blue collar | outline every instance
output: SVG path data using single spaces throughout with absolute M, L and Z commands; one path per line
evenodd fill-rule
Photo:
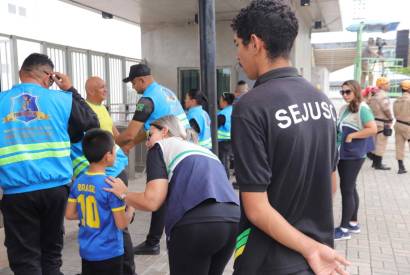
M 201 109 L 202 110 L 203 109 L 201 105 L 199 105 L 197 106 L 192 107 L 188 110 L 192 111 L 190 110 Z

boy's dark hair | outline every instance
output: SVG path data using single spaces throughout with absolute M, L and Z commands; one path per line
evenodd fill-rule
M 25 59 L 22 65 L 21 70 L 26 71 L 31 71 L 35 69 L 40 66 L 46 66 L 50 67 L 50 69 L 54 70 L 54 65 L 52 61 L 47 55 L 36 53 L 32 53 Z
M 87 131 L 83 138 L 82 145 L 83 152 L 87 160 L 91 163 L 95 163 L 101 161 L 107 152 L 112 152 L 114 145 L 114 140 L 112 135 L 110 132 L 100 129 L 95 128 Z
M 207 102 L 207 98 L 200 90 L 196 89 L 191 89 L 193 90 L 188 91 L 188 96 L 192 99 L 196 100 L 197 104 L 202 105 L 206 104 Z
M 281 0 L 253 0 L 247 7 L 243 8 L 233 20 L 231 26 L 236 33 L 237 37 L 241 38 L 243 43 L 245 46 L 249 44 L 251 35 L 254 34 L 265 42 L 267 52 L 269 57 L 273 59 L 280 57 L 288 58 L 295 39 L 298 32 L 298 22 L 294 13 L 288 5 Z
M 222 99 L 228 103 L 230 105 L 232 105 L 235 99 L 235 98 L 234 94 L 226 92 L 225 91 L 222 95 Z
M 240 85 L 244 85 L 247 83 L 243 80 L 239 80 L 237 83 L 238 87 Z

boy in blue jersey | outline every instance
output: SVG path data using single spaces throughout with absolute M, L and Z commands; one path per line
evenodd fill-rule
M 66 210 L 66 218 L 70 220 L 80 219 L 80 227 L 78 237 L 80 249 L 80 255 L 82 259 L 82 275 L 123 275 L 123 258 L 124 250 L 122 229 L 126 228 L 132 216 L 134 209 L 130 208 L 125 209 L 125 205 L 123 201 L 119 199 L 112 194 L 104 191 L 109 185 L 105 183 L 106 176 L 105 171 L 106 167 L 113 165 L 115 158 L 115 154 L 114 141 L 112 136 L 109 132 L 99 129 L 94 129 L 87 132 L 83 139 L 83 152 L 90 164 L 88 171 L 76 179 L 71 189 Z

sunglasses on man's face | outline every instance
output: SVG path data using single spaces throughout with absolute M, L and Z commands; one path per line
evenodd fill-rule
M 48 75 L 49 79 L 48 78 L 49 84 L 50 87 L 54 84 L 53 73 L 50 73 L 46 71 L 42 71 L 47 75 Z
M 340 93 L 342 96 L 346 94 L 346 95 L 350 95 L 351 91 L 352 90 L 340 90 Z

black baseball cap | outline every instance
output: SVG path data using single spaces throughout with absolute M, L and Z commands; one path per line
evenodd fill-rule
M 123 82 L 127 83 L 128 82 L 132 81 L 135 77 L 139 77 L 144 76 L 151 75 L 151 71 L 149 67 L 147 65 L 143 64 L 135 64 L 137 65 L 132 65 L 130 68 L 129 76 L 128 77 L 123 79 Z

